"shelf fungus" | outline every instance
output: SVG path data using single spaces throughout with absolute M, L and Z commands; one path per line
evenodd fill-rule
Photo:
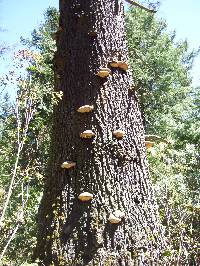
M 85 139 L 91 138 L 95 136 L 95 133 L 91 130 L 86 130 L 81 133 L 80 134 L 81 139 L 82 138 L 87 138 Z
M 82 193 L 78 196 L 79 200 L 84 202 L 89 201 L 93 199 L 93 194 L 92 194 L 88 192 L 84 192 Z
M 80 107 L 76 110 L 80 113 L 86 113 L 90 112 L 94 110 L 94 106 L 92 105 L 85 105 Z
M 122 61 L 118 61 L 118 67 L 123 70 L 126 71 L 128 70 L 128 64 L 126 62 Z
M 108 68 L 101 68 L 97 73 L 96 75 L 102 78 L 106 78 L 107 77 L 111 74 L 111 70 Z
M 116 60 L 112 60 L 114 61 L 110 62 L 110 66 L 114 68 L 120 67 L 119 66 L 118 61 Z
M 109 222 L 113 224 L 117 224 L 121 222 L 121 218 L 116 217 L 114 214 L 110 214 L 110 215 L 108 219 Z
M 62 163 L 61 167 L 67 169 L 71 168 L 76 166 L 76 163 L 74 162 L 68 161 L 66 161 Z
M 93 30 L 92 30 L 88 32 L 88 35 L 92 37 L 96 37 L 97 36 L 97 32 Z
M 153 147 L 154 146 L 154 142 L 150 141 L 145 141 L 145 145 L 147 149 L 149 149 Z
M 119 210 L 117 210 L 114 212 L 114 216 L 120 219 L 123 219 L 125 217 L 125 213 Z
M 117 138 L 123 138 L 125 136 L 125 132 L 121 130 L 115 130 L 114 132 L 113 130 L 113 135 Z

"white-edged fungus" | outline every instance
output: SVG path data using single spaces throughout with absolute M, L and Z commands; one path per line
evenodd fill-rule
M 94 110 L 94 106 L 92 105 L 85 105 L 80 107 L 76 110 L 81 113 L 86 113 L 90 112 Z
M 80 132 L 80 137 L 83 138 L 91 138 L 95 136 L 95 133 L 91 130 L 87 130 L 83 131 L 81 134 Z
M 96 75 L 102 78 L 108 77 L 111 73 L 111 70 L 108 68 L 101 68 L 97 73 Z
M 124 137 L 125 133 L 123 130 L 115 130 L 114 132 L 113 130 L 113 134 L 116 138 L 120 138 Z
M 84 192 L 82 193 L 78 196 L 78 197 L 80 201 L 89 201 L 93 199 L 93 194 L 92 194 L 88 192 Z
M 124 218 L 125 217 L 125 213 L 119 210 L 117 210 L 114 212 L 114 216 L 120 219 Z
M 66 161 L 62 163 L 61 167 L 67 169 L 71 168 L 76 166 L 76 163 L 74 162 L 68 161 Z
M 108 219 L 109 222 L 113 224 L 117 224 L 121 222 L 121 218 L 116 217 L 114 214 L 110 214 L 110 215 Z
M 88 32 L 88 35 L 92 37 L 96 37 L 97 36 L 97 32 L 93 30 L 92 30 Z
M 145 141 L 145 145 L 147 149 L 149 149 L 153 147 L 154 146 L 154 142 L 150 141 Z
M 127 69 L 128 71 L 128 64 L 126 62 L 122 61 L 118 61 L 118 67 L 126 71 Z

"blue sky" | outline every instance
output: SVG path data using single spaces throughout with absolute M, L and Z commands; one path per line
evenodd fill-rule
M 0 39 L 5 40 L 11 44 L 15 43 L 19 41 L 20 36 L 27 36 L 31 33 L 34 28 L 38 26 L 43 19 L 43 13 L 49 6 L 53 6 L 58 7 L 59 0 L 28 0 L 30 1 L 24 0 L 0 0 L 0 27 L 6 29 L 7 31 L 3 33 L 0 33 Z
M 26 37 L 30 36 L 31 31 L 40 24 L 43 19 L 43 14 L 46 8 L 50 6 L 54 6 L 58 7 L 58 0 L 37 0 L 33 1 L 21 0 L 0 0 L 0 27 L 7 31 L 0 32 L 0 40 L 6 43 L 11 46 L 19 44 L 20 36 Z M 161 6 L 157 15 L 158 16 L 166 19 L 169 26 L 169 30 L 171 31 L 175 29 L 177 33 L 177 40 L 183 40 L 187 39 L 190 45 L 190 49 L 197 49 L 200 45 L 200 36 L 199 32 L 200 20 L 200 0 L 161 0 L 162 2 Z M 200 85 L 200 56 L 195 60 L 194 68 L 192 72 L 194 85 Z M 0 70 L 8 68 L 10 63 L 8 59 L 2 63 L 1 63 Z
M 158 16 L 166 19 L 167 21 L 169 30 L 176 30 L 177 36 L 177 40 L 183 40 L 187 39 L 190 49 L 197 49 L 200 45 L 200 28 L 199 30 L 200 24 L 200 0 L 161 0 L 162 2 L 160 9 L 158 13 Z M 200 86 L 200 54 L 196 59 L 194 63 L 193 72 L 192 70 L 193 82 L 194 86 Z

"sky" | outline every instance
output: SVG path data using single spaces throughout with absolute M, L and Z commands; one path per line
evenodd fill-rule
M 194 49 L 197 50 L 200 46 L 200 28 L 199 30 L 200 24 L 200 0 L 161 0 L 162 3 L 158 12 L 158 16 L 166 19 L 168 26 L 170 31 L 176 30 L 177 37 L 176 40 L 183 40 L 187 39 L 190 49 Z M 194 63 L 193 72 L 192 70 L 193 82 L 193 86 L 200 86 L 200 54 L 196 59 Z
M 36 0 L 32 1 L 22 0 L 0 0 L 0 28 L 4 28 L 4 32 L 0 32 L 0 40 L 11 46 L 11 47 L 19 45 L 20 36 L 29 37 L 33 29 L 38 27 L 43 18 L 44 11 L 50 6 L 58 7 L 59 0 Z M 189 43 L 189 47 L 192 49 L 197 49 L 200 45 L 200 35 L 199 31 L 200 23 L 200 0 L 161 0 L 161 5 L 156 15 L 156 16 L 161 17 L 167 20 L 169 31 L 176 30 L 177 36 L 176 40 L 183 40 L 187 39 Z M 194 86 L 200 85 L 200 55 L 195 61 L 192 73 Z M 4 71 L 9 68 L 11 62 L 8 60 L 1 61 L 0 72 Z

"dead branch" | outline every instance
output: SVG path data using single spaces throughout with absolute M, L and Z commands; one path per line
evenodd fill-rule
M 156 141 L 163 142 L 167 144 L 171 144 L 168 140 L 164 139 L 161 137 L 157 135 L 145 135 L 145 140 L 152 141 Z
M 132 0 L 124 0 L 127 2 L 132 5 L 136 6 L 142 9 L 152 13 L 156 13 L 157 11 L 153 9 L 150 9 L 144 6 L 143 5 L 136 2 Z

